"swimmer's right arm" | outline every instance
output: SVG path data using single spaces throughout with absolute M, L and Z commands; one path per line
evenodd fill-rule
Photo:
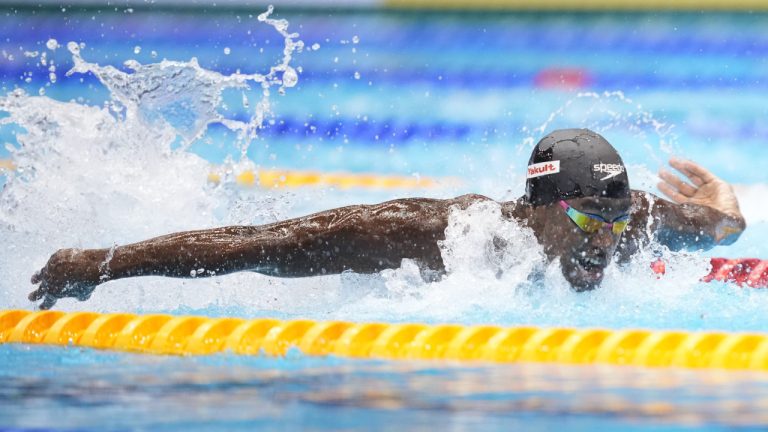
M 633 192 L 633 202 L 636 210 L 633 216 L 633 224 L 638 219 L 629 237 L 641 237 L 651 232 L 658 242 L 674 250 L 706 250 L 719 245 L 729 245 L 737 240 L 746 227 L 746 222 L 740 210 L 737 198 L 732 186 L 695 162 L 673 158 L 669 164 L 686 177 L 688 182 L 666 170 L 660 172 L 659 190 L 668 197 L 670 201 L 655 197 L 649 193 Z
M 346 271 L 373 273 L 385 269 L 399 267 L 403 258 L 414 259 L 425 267 L 436 270 L 444 268 L 438 244 L 443 239 L 451 206 L 465 208 L 475 202 L 489 199 L 479 195 L 465 195 L 454 199 L 444 200 L 418 198 L 394 200 L 374 205 L 358 205 L 329 210 L 303 217 L 261 226 L 235 226 L 176 233 L 110 249 L 94 249 L 86 250 L 64 249 L 53 254 L 44 268 L 32 276 L 32 283 L 40 285 L 28 296 L 31 301 L 44 300 L 39 307 L 46 309 L 52 307 L 58 298 L 74 297 L 84 301 L 97 286 L 107 281 L 129 277 L 153 275 L 184 278 L 212 276 L 240 271 L 254 271 L 273 276 L 298 277 L 340 273 Z

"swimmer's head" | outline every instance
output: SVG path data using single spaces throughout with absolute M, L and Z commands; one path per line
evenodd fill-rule
M 623 161 L 613 146 L 602 136 L 587 129 L 562 129 L 553 132 L 542 138 L 534 148 L 528 163 L 525 198 L 527 202 L 535 206 L 556 203 L 562 200 L 585 197 L 610 198 L 629 198 L 630 192 L 629 181 Z
M 602 281 L 605 267 L 610 263 L 621 236 L 620 223 L 614 230 L 612 222 L 624 222 L 629 215 L 631 204 L 629 181 L 623 161 L 612 145 L 600 135 L 587 129 L 566 129 L 555 131 L 541 139 L 534 149 L 528 163 L 525 199 L 533 208 L 534 220 L 528 221 L 533 225 L 538 225 L 535 231 L 548 257 L 552 260 L 559 259 L 565 279 L 578 291 L 593 289 Z

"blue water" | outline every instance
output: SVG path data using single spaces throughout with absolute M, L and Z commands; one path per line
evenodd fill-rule
M 460 178 L 460 185 L 425 193 L 447 197 L 472 190 L 497 198 L 519 196 L 528 140 L 539 138 L 538 128 L 562 108 L 545 129 L 576 126 L 597 128 L 617 146 L 629 165 L 658 169 L 670 152 L 697 160 L 728 181 L 751 188 L 768 183 L 763 167 L 768 159 L 765 94 L 768 14 L 419 14 L 279 11 L 308 47 L 320 45 L 297 56 L 293 65 L 303 67 L 298 86 L 274 101 L 274 116 L 248 150 L 248 157 L 262 167 Z M 66 430 L 186 429 L 221 430 L 246 429 L 479 429 L 660 430 L 764 428 L 768 379 L 762 374 L 518 365 L 502 366 L 312 359 L 293 352 L 287 359 L 247 358 L 226 355 L 197 358 L 126 355 L 79 349 L 2 345 L 0 353 L 0 428 L 56 428 Z M 70 61 L 63 47 L 48 55 L 57 61 L 57 82 L 49 85 L 48 70 L 23 51 L 44 51 L 47 39 L 85 41 L 84 56 L 90 61 L 118 66 L 131 57 L 143 63 L 196 56 L 203 67 L 223 72 L 265 70 L 279 57 L 283 41 L 252 18 L 261 11 L 106 10 L 2 10 L 0 20 L 0 86 L 5 93 L 17 87 L 59 99 L 101 105 L 109 95 L 92 75 L 64 77 Z M 562 316 L 563 322 L 585 324 L 578 317 L 603 315 L 602 325 L 613 327 L 673 327 L 763 331 L 763 292 L 732 291 L 718 284 L 700 296 L 688 291 L 675 306 L 710 309 L 698 319 L 646 314 L 653 297 L 644 299 L 639 309 L 584 311 L 595 303 L 584 299 Z M 746 214 L 751 226 L 736 247 L 711 250 L 711 256 L 768 256 L 768 220 L 760 214 L 764 204 Z M 308 199 L 290 212 L 304 213 L 347 202 L 371 202 L 425 191 L 330 191 L 326 200 Z M 214 126 L 191 149 L 216 164 L 239 154 L 230 131 Z M 541 73 L 553 69 L 579 70 L 586 83 L 578 89 L 540 86 Z M 553 322 L 550 315 L 504 316 L 503 324 Z M 377 311 L 390 321 L 419 320 L 419 312 Z M 461 322 L 482 322 L 499 317 L 482 310 L 461 316 Z M 173 310 L 215 315 L 236 309 L 212 306 Z M 239 94 L 228 94 L 225 101 L 235 118 L 247 116 L 236 104 Z M 13 127 L 2 127 L 0 141 L 15 142 Z M 117 306 L 152 311 L 152 296 L 142 305 Z M 598 98 L 579 96 L 580 92 L 597 92 Z M 262 315 L 282 316 L 279 307 Z M 642 188 L 646 178 L 633 174 Z M 622 90 L 623 96 L 602 93 Z
M 759 429 L 768 419 L 765 410 L 768 382 L 764 374 L 598 367 L 550 366 L 526 364 L 498 366 L 414 362 L 351 361 L 334 358 L 306 358 L 298 354 L 279 359 L 225 355 L 192 358 L 117 354 L 81 349 L 6 345 L 0 348 L 0 359 L 5 367 L 0 373 L 4 383 L 0 391 L 0 418 L 5 426 L 25 428 L 55 428 L 61 430 L 186 430 L 328 430 L 351 429 L 382 430 L 419 430 L 441 428 L 496 430 L 550 430 L 556 426 L 574 430 L 687 430 L 706 425 L 709 430 Z

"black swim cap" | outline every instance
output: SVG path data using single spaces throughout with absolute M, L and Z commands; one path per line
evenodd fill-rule
M 587 129 L 565 129 L 554 131 L 540 140 L 534 148 L 528 163 L 525 200 L 533 205 L 545 205 L 564 199 L 584 197 L 629 198 L 630 190 L 628 178 L 623 161 L 613 146 L 602 136 Z

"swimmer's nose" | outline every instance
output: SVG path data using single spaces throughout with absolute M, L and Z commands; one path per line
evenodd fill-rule
M 600 248 L 608 248 L 612 246 L 615 240 L 615 237 L 610 228 L 604 228 L 594 233 L 590 237 L 590 243 L 594 246 Z

